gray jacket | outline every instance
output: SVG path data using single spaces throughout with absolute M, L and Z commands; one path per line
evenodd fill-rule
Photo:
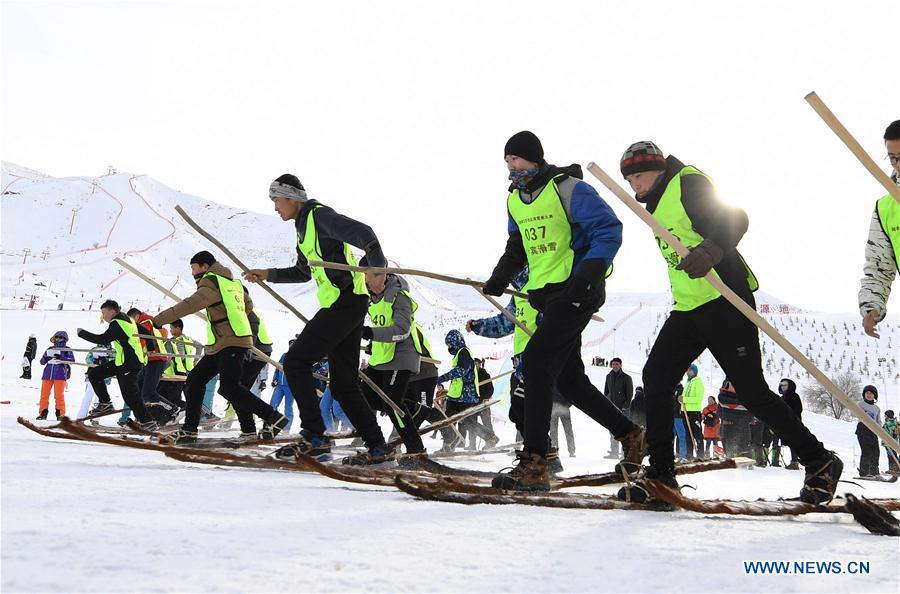
M 374 366 L 373 369 L 384 371 L 411 371 L 413 375 L 418 374 L 420 367 L 420 358 L 415 349 L 411 333 L 413 313 L 411 300 L 401 292 L 409 290 L 407 281 L 396 275 L 391 274 L 387 276 L 384 291 L 379 295 L 370 294 L 370 302 L 374 304 L 384 301 L 393 302 L 393 324 L 389 326 L 372 328 L 373 342 L 396 343 L 394 358 L 389 362 Z
M 892 284 L 896 276 L 898 268 L 891 242 L 882 225 L 876 205 L 871 221 L 865 251 L 864 275 L 861 281 L 861 286 L 858 297 L 861 316 L 865 317 L 869 311 L 877 312 L 879 322 L 886 316 L 886 306 L 890 293 Z M 900 177 L 895 174 L 891 179 L 900 187 Z

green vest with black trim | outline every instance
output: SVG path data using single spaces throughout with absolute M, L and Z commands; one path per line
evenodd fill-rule
M 376 303 L 370 302 L 368 312 L 374 328 L 392 327 L 393 323 L 393 309 L 396 298 L 392 301 L 382 300 Z M 369 360 L 369 365 L 375 366 L 387 363 L 393 360 L 397 342 L 384 342 L 372 341 L 372 353 Z M 411 301 L 411 318 L 410 335 L 413 340 L 415 351 L 421 354 L 422 349 L 416 329 L 415 315 L 418 305 L 407 290 L 403 290 L 398 293 L 406 296 Z
M 432 358 L 432 350 L 427 336 L 422 328 L 417 322 L 413 321 L 413 329 L 414 345 L 420 357 Z
M 447 394 L 447 397 L 451 399 L 459 399 L 462 395 L 464 385 L 464 381 L 462 377 L 452 378 Z M 475 389 L 480 401 L 480 388 L 477 376 L 477 370 L 474 369 L 475 363 L 471 353 L 467 347 L 464 347 L 455 354 L 452 361 L 452 367 L 455 368 L 458 366 L 458 360 L 460 355 L 463 351 L 467 351 L 472 361 Z
M 525 325 L 532 334 L 537 330 L 537 318 L 540 313 L 530 305 L 527 299 L 514 296 L 513 298 L 516 309 L 516 319 Z M 513 355 L 520 355 L 525 349 L 531 337 L 516 324 L 514 328 Z
M 298 232 L 297 239 L 299 249 L 307 261 L 324 261 L 319 243 L 314 220 L 314 212 L 322 206 L 316 204 L 307 214 L 306 223 L 303 235 Z M 311 274 L 317 285 L 317 297 L 321 307 L 325 308 L 329 307 L 339 298 L 341 291 L 328 277 L 324 268 L 317 266 L 310 266 Z M 364 274 L 360 272 L 350 272 L 353 283 L 353 294 L 368 295 Z M 356 266 L 357 262 L 351 251 L 350 247 L 347 243 L 343 243 L 343 253 L 347 264 Z
M 123 345 L 119 339 L 112 340 L 112 346 L 115 352 L 115 357 L 114 362 L 115 366 L 122 366 L 125 361 L 125 349 L 127 348 L 132 350 L 141 364 L 147 364 L 147 359 L 138 336 L 138 327 L 136 323 L 130 319 L 126 321 L 118 318 L 114 318 L 111 323 L 118 323 L 128 337 L 127 343 Z
M 213 277 L 217 282 L 221 297 L 221 302 L 226 310 L 226 317 L 214 320 L 211 317 L 210 308 L 206 309 L 207 321 L 207 346 L 215 345 L 216 337 L 214 327 L 228 322 L 235 336 L 240 337 L 252 336 L 252 332 L 249 320 L 245 309 L 244 290 L 241 281 L 237 279 L 229 279 L 225 277 L 208 271 L 202 278 Z
M 175 372 L 181 375 L 185 375 L 193 369 L 194 365 L 194 359 L 191 357 L 175 357 L 173 360 L 175 368 Z M 192 339 L 183 334 L 174 338 L 174 342 L 182 344 L 183 352 L 187 355 L 195 355 L 196 349 L 193 345 Z M 176 345 L 176 353 L 180 351 Z
M 537 197 L 529 205 L 522 201 L 519 190 L 515 189 L 508 195 L 507 204 L 509 215 L 516 224 L 520 232 L 530 271 L 528 283 L 521 289 L 525 292 L 534 289 L 540 289 L 548 284 L 566 282 L 572 273 L 575 254 L 571 247 L 572 237 L 572 229 L 557 189 L 556 180 L 567 176 L 560 173 L 546 184 Z
M 876 207 L 881 225 L 891 244 L 895 258 L 895 265 L 900 268 L 900 204 L 894 199 L 892 195 L 888 194 L 878 200 Z
M 682 177 L 689 175 L 701 175 L 712 181 L 708 176 L 692 166 L 686 166 L 669 181 L 652 216 L 667 228 L 688 250 L 697 247 L 705 239 L 694 228 L 682 202 Z M 673 310 L 678 311 L 689 311 L 716 299 L 722 295 L 704 278 L 691 279 L 685 271 L 675 269 L 682 259 L 674 249 L 659 236 L 655 234 L 657 243 L 668 266 L 668 275 L 675 304 Z M 742 259 L 747 275 L 748 284 L 752 292 L 759 288 L 758 281 Z M 719 276 L 713 268 L 712 274 Z
M 257 317 L 259 321 L 257 334 L 256 339 L 262 344 L 268 346 L 274 344 L 270 337 L 268 333 L 267 328 L 264 321 L 257 313 Z

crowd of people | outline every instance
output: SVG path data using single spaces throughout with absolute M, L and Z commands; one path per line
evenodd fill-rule
M 524 130 L 507 139 L 503 155 L 508 176 L 506 248 L 481 290 L 487 296 L 514 295 L 499 316 L 466 322 L 465 331 L 495 338 L 512 334 L 514 367 L 509 415 L 523 441 L 513 467 L 494 476 L 493 487 L 507 490 L 548 491 L 551 473 L 559 470 L 558 423 L 563 422 L 570 456 L 576 452 L 567 407 L 575 406 L 611 434 L 609 455 L 621 458 L 615 469 L 634 478 L 618 494 L 627 502 L 653 502 L 646 483 L 650 478 L 677 489 L 675 460 L 713 455 L 719 446 L 727 456 L 746 452 L 743 435 L 760 464 L 771 456 L 780 463 L 782 445 L 791 450 L 790 466 L 806 468 L 799 499 L 813 504 L 831 500 L 843 470 L 843 461 L 811 432 L 792 403 L 797 388 L 786 378 L 774 393 L 763 378 L 758 327 L 733 304 L 737 298 L 753 309 L 759 282 L 737 247 L 750 225 L 746 212 L 719 199 L 711 176 L 645 140 L 631 144 L 620 158 L 620 172 L 650 216 L 689 249 L 685 256 L 660 235 L 655 240 L 667 267 L 674 305 L 650 349 L 638 389 L 616 361 L 602 392 L 585 372 L 581 338 L 585 327 L 606 301 L 606 283 L 622 241 L 622 223 L 574 164 L 562 167 L 547 162 L 540 139 Z M 425 334 L 415 320 L 417 305 L 404 278 L 391 273 L 374 229 L 309 197 L 298 177 L 286 173 L 269 184 L 268 195 L 278 215 L 296 228 L 296 264 L 282 268 L 253 268 L 242 273 L 245 282 L 296 283 L 315 281 L 319 308 L 281 357 L 280 400 L 294 399 L 300 422 L 299 440 L 278 450 L 279 457 L 329 454 L 334 444 L 328 433 L 338 406 L 366 448 L 342 460 L 348 464 L 378 464 L 396 458 L 403 466 L 415 468 L 427 455 L 417 428 L 424 422 L 444 418 L 435 397 L 445 393 L 445 414 L 460 414 L 482 401 L 481 368 L 459 329 L 448 332 L 444 341 L 452 358 L 448 371 L 440 374 Z M 155 315 L 123 311 L 110 299 L 100 307 L 109 329 L 99 335 L 78 328 L 82 340 L 111 347 L 107 361 L 88 369 L 89 384 L 99 400 L 95 413 L 113 409 L 105 381 L 115 376 L 127 406 L 144 430 L 154 430 L 182 408 L 185 421 L 171 435 L 176 443 L 195 443 L 211 381 L 218 376 L 218 391 L 233 407 L 243 435 L 272 439 L 294 420 L 251 391 L 273 347 L 244 284 L 210 253 L 201 250 L 188 263 L 198 286 L 194 295 Z M 900 255 L 900 204 L 889 195 L 877 202 L 868 238 L 860 307 L 866 333 L 876 338 Z M 201 358 L 168 349 L 180 317 L 203 311 L 207 314 L 207 336 Z M 488 448 L 499 441 L 488 419 L 470 414 L 455 427 L 443 428 L 444 449 L 468 446 L 479 437 Z M 707 396 L 695 360 L 708 349 L 728 377 L 715 400 Z M 877 472 L 878 442 L 860 426 L 861 474 Z M 890 125 L 883 136 L 896 181 L 900 186 L 900 120 Z M 405 450 L 402 456 L 386 441 L 375 412 L 387 415 Z M 186 371 L 163 396 L 159 383 L 180 358 Z M 867 413 L 880 423 L 875 388 L 865 390 Z M 360 342 L 368 342 L 369 362 L 360 366 Z M 326 391 L 316 369 L 327 358 Z M 366 252 L 358 264 L 350 246 Z M 327 390 L 334 402 L 323 406 Z

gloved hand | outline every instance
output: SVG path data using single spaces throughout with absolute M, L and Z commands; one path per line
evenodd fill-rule
M 713 267 L 721 261 L 724 254 L 723 250 L 714 243 L 707 239 L 691 250 L 689 254 L 676 266 L 676 269 L 685 271 L 691 279 L 701 278 L 707 275 Z
M 564 290 L 564 295 L 566 299 L 577 305 L 588 302 L 593 303 L 599 299 L 598 307 L 605 302 L 605 275 L 607 268 L 606 262 L 602 259 L 586 259 L 581 264 L 578 269 L 569 280 Z
M 365 340 L 372 340 L 373 336 L 373 331 L 371 327 L 365 326 L 364 326 L 362 330 L 362 339 Z
M 485 283 L 482 290 L 486 295 L 495 296 L 499 296 L 503 295 L 503 292 L 508 284 L 494 277 L 490 277 Z

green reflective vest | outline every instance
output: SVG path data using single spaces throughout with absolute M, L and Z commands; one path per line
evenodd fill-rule
M 507 201 L 509 215 L 516 224 L 521 235 L 530 270 L 529 279 L 523 290 L 540 289 L 548 284 L 568 281 L 572 271 L 574 259 L 574 252 L 571 247 L 572 237 L 572 230 L 558 192 L 555 180 L 565 174 L 561 174 L 548 182 L 535 200 L 529 204 L 523 203 L 518 189 L 513 190 L 509 195 Z
M 413 321 L 413 339 L 415 348 L 417 352 L 421 357 L 432 358 L 432 350 L 427 336 L 422 328 L 417 322 Z
M 377 303 L 370 303 L 368 311 L 374 329 L 393 326 L 393 311 L 394 301 L 387 301 L 383 299 Z M 384 342 L 372 341 L 372 353 L 369 360 L 369 365 L 375 366 L 387 363 L 393 360 L 397 342 Z M 421 354 L 421 346 L 416 332 L 415 313 L 417 309 L 417 304 L 408 291 L 404 290 L 400 292 L 410 300 L 412 309 L 412 320 L 410 331 L 416 352 Z
M 889 194 L 878 200 L 876 207 L 881 225 L 891 244 L 895 257 L 895 264 L 900 267 L 900 204 Z
M 531 306 L 527 299 L 519 297 L 513 297 L 516 310 L 516 319 L 524 324 L 533 334 L 537 328 L 537 323 L 538 311 Z M 514 348 L 513 355 L 520 355 L 525 349 L 531 337 L 517 325 L 514 327 Z
M 699 245 L 705 239 L 694 229 L 682 203 L 681 177 L 688 175 L 701 175 L 710 178 L 692 166 L 686 166 L 670 180 L 652 216 L 665 226 L 686 247 L 691 249 Z M 676 311 L 690 311 L 721 296 L 719 292 L 704 278 L 691 279 L 684 270 L 675 270 L 681 259 L 675 250 L 659 236 L 655 234 L 657 243 L 668 266 L 668 273 Z M 755 292 L 758 288 L 757 280 L 745 263 L 750 289 Z M 711 273 L 718 276 L 714 269 Z
M 705 386 L 699 376 L 695 376 L 687 381 L 682 394 L 684 410 L 688 412 L 698 412 L 702 410 L 704 397 Z
M 235 336 L 240 337 L 252 336 L 252 332 L 250 324 L 245 308 L 243 287 L 239 279 L 229 279 L 208 271 L 202 278 L 211 277 L 217 281 L 222 301 L 226 311 L 226 318 L 214 320 L 211 317 L 209 307 L 206 311 L 207 319 L 207 345 L 211 346 L 215 344 L 216 336 L 213 328 L 218 324 L 228 322 Z
M 168 365 L 164 368 L 162 376 L 166 377 L 171 377 L 175 375 L 176 371 L 175 358 L 171 357 L 169 360 Z M 168 342 L 165 347 L 165 352 L 169 353 L 174 355 L 174 349 L 171 345 L 174 343 Z
M 457 399 L 462 396 L 464 381 L 462 377 L 459 377 L 452 379 L 447 393 L 448 398 Z M 461 352 L 466 351 L 468 352 L 472 361 L 473 367 L 475 367 L 474 358 L 468 348 L 464 347 L 455 354 L 452 361 L 452 367 L 454 368 L 458 366 L 458 360 Z M 480 398 L 480 388 L 477 376 L 477 370 L 473 369 L 476 392 Z
M 175 366 L 175 371 L 180 375 L 185 375 L 193 369 L 194 365 L 194 359 L 186 357 L 175 357 L 173 361 Z M 191 338 L 183 334 L 174 338 L 174 342 L 181 344 L 183 351 L 186 355 L 193 355 L 196 351 Z M 181 350 L 176 346 L 176 352 L 181 352 Z
M 138 360 L 142 364 L 146 364 L 147 360 L 145 353 L 137 334 L 139 333 L 137 324 L 131 320 L 123 320 L 118 318 L 114 318 L 111 323 L 118 323 L 128 337 L 127 344 L 123 345 L 118 339 L 112 341 L 112 345 L 115 352 L 115 357 L 114 362 L 115 366 L 120 366 L 124 364 L 125 360 L 125 347 L 133 350 Z
M 297 236 L 298 246 L 301 252 L 308 261 L 322 261 L 323 259 L 314 223 L 314 212 L 322 205 L 316 205 L 308 213 L 304 232 L 302 238 L 299 232 Z M 332 283 L 328 277 L 324 268 L 316 266 L 310 266 L 311 274 L 317 285 L 317 298 L 322 308 L 330 307 L 340 296 L 340 289 Z M 353 283 L 353 294 L 368 295 L 364 274 L 360 272 L 351 272 Z M 355 266 L 357 262 L 350 249 L 349 245 L 344 242 L 343 247 L 344 257 L 347 264 Z
M 257 317 L 259 321 L 257 336 L 259 342 L 264 345 L 272 345 L 273 343 L 269 336 L 266 326 L 262 317 L 257 314 Z

